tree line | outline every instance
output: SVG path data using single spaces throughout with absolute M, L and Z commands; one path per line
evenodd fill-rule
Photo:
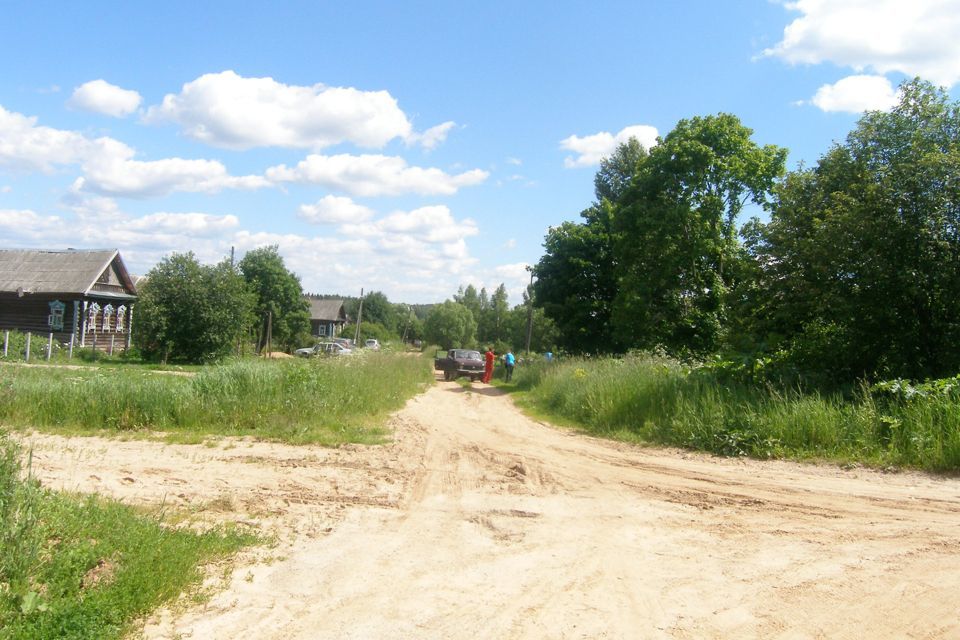
M 535 267 L 534 302 L 556 326 L 558 344 L 572 353 L 621 353 L 631 349 L 660 350 L 684 359 L 718 358 L 761 366 L 770 374 L 834 386 L 858 379 L 929 378 L 956 374 L 960 366 L 960 109 L 943 90 L 918 79 L 901 84 L 899 103 L 889 112 L 866 112 L 843 142 L 836 143 L 812 166 L 785 171 L 786 148 L 754 143 L 751 130 L 730 113 L 682 120 L 649 151 L 632 139 L 603 161 L 594 179 L 596 201 L 581 213 L 582 220 L 551 227 L 544 240 L 545 253 Z M 765 212 L 766 222 L 755 215 L 740 227 L 742 214 Z

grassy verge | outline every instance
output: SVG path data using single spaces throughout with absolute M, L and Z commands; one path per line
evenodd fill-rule
M 120 367 L 105 369 L 61 369 L 42 367 L 0 366 L 0 424 L 73 432 L 97 432 L 104 430 L 127 433 L 165 431 L 181 439 L 202 438 L 209 435 L 248 435 L 287 442 L 335 445 L 346 442 L 379 442 L 383 436 L 382 421 L 386 414 L 398 408 L 433 379 L 430 359 L 389 353 L 369 353 L 359 357 L 300 360 L 240 360 L 199 369 L 194 376 L 161 375 L 150 371 Z
M 120 638 L 139 618 L 199 583 L 202 577 L 199 566 L 228 556 L 240 548 L 256 542 L 255 537 L 225 528 L 200 533 L 166 527 L 158 517 L 143 516 L 127 506 L 95 497 L 84 498 L 44 490 L 22 472 L 18 449 L 0 434 L 0 639 L 95 638 Z
M 671 360 L 652 356 L 635 356 L 619 359 L 570 360 L 517 367 L 514 389 L 521 391 L 519 402 L 539 414 L 602 436 L 685 447 L 726 455 L 765 458 L 819 459 L 876 466 L 904 466 L 940 471 L 960 471 L 960 390 L 954 387 L 912 397 L 863 388 L 854 398 L 773 388 L 720 380 L 708 370 L 690 370 Z

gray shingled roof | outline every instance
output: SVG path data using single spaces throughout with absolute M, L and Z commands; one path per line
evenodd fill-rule
M 328 320 L 332 321 L 345 319 L 342 309 L 343 305 L 343 300 L 337 299 L 323 299 L 307 298 L 310 305 L 310 318 L 313 320 Z
M 74 250 L 58 251 L 9 249 L 0 251 L 0 292 L 15 292 L 22 288 L 23 292 L 36 293 L 87 293 L 97 280 L 118 254 L 118 250 Z M 120 259 L 120 276 L 126 279 L 126 286 L 132 289 L 133 284 Z

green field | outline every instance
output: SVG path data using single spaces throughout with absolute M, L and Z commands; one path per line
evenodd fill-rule
M 389 353 L 368 353 L 361 356 L 323 359 L 239 360 L 203 367 L 178 375 L 130 366 L 68 368 L 0 365 L 0 387 L 6 400 L 0 404 L 0 424 L 9 428 L 33 428 L 70 433 L 116 432 L 130 434 L 164 432 L 170 437 L 187 441 L 222 435 L 247 436 L 287 442 L 335 445 L 347 442 L 375 443 L 382 440 L 385 417 L 432 381 L 432 365 L 427 358 Z
M 956 379 L 920 384 L 899 381 L 860 388 L 849 394 L 808 392 L 726 379 L 708 368 L 690 368 L 666 357 L 636 355 L 622 358 L 571 359 L 561 362 L 533 364 L 518 368 L 515 378 L 519 402 L 531 411 L 562 424 L 574 426 L 592 434 L 626 440 L 684 447 L 723 455 L 818 460 L 883 467 L 909 467 L 939 471 L 960 471 L 960 384 Z

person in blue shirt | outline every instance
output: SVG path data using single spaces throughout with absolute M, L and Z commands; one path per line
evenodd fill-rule
M 515 364 L 515 358 L 513 352 L 508 350 L 504 357 L 505 371 L 505 378 L 506 382 L 510 382 L 512 378 L 512 375 Z

